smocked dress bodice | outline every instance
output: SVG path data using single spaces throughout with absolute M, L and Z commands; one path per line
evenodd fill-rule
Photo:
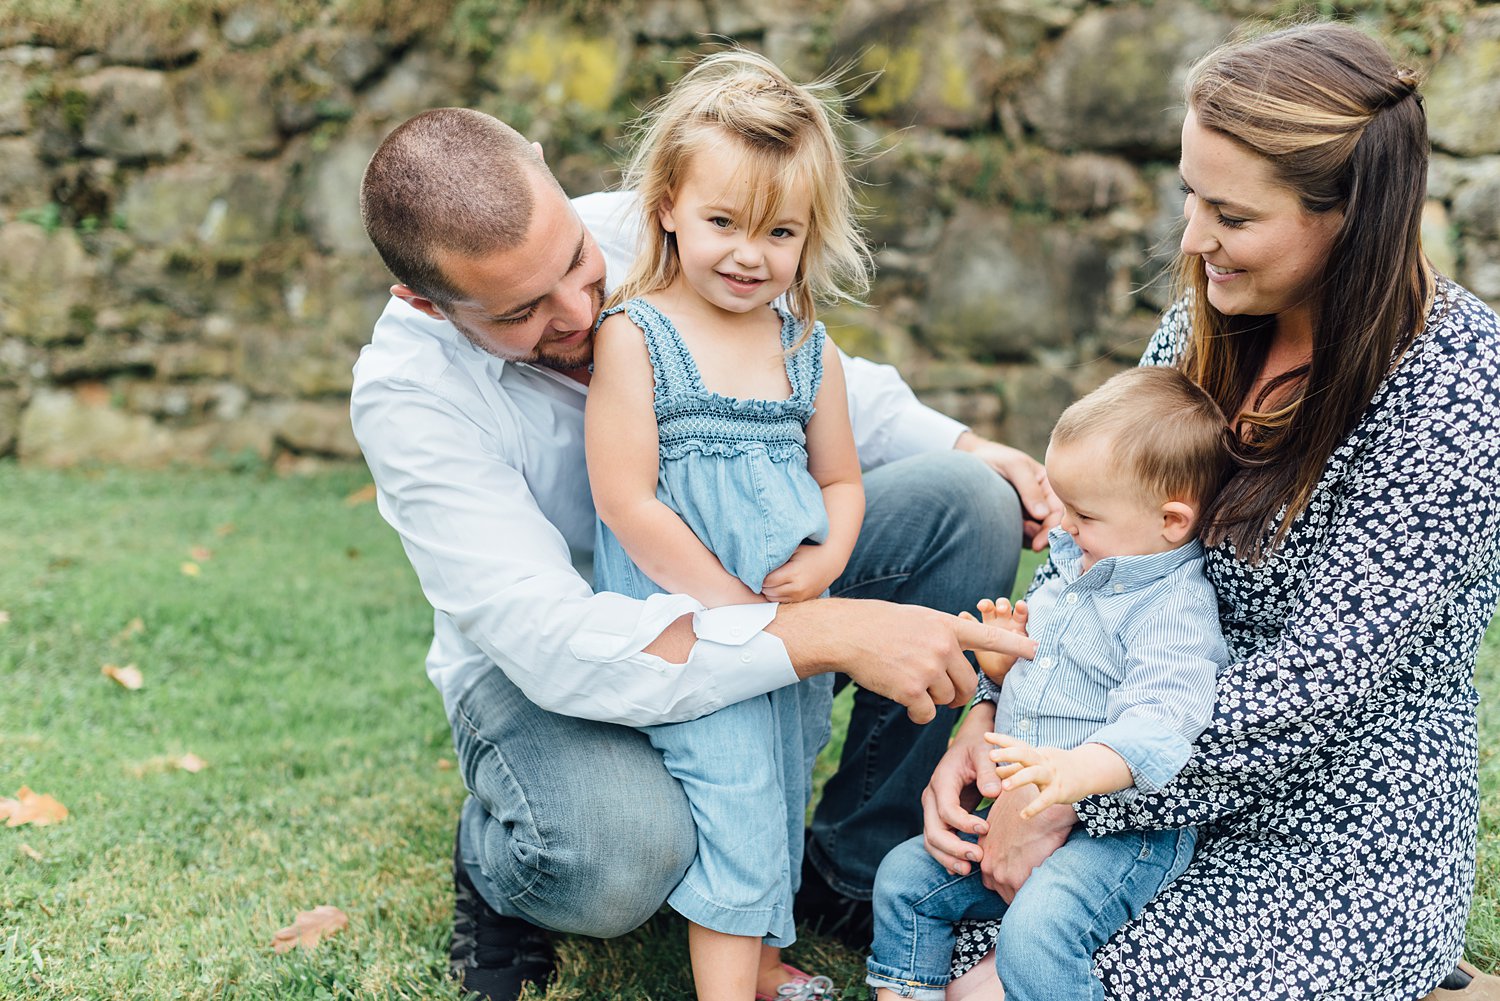
M 642 332 L 653 370 L 654 400 L 660 455 L 657 498 L 678 514 L 726 569 L 758 593 L 767 573 L 783 564 L 804 541 L 820 543 L 827 538 L 828 524 L 821 493 L 807 466 L 806 429 L 821 380 L 825 332 L 821 322 L 799 343 L 805 325 L 781 309 L 780 341 L 791 395 L 781 400 L 731 398 L 707 389 L 694 359 L 672 322 L 647 300 L 636 298 L 605 312 L 604 317 L 623 311 Z M 595 547 L 596 588 L 641 597 L 663 590 L 638 569 L 609 528 L 601 520 Z

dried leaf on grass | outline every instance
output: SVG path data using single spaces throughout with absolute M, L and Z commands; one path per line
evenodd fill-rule
M 299 912 L 293 924 L 274 933 L 272 947 L 277 954 L 282 954 L 295 947 L 311 950 L 317 946 L 322 938 L 332 935 L 347 927 L 348 919 L 346 914 L 333 905 L 320 905 L 310 911 Z
M 142 617 L 135 617 L 125 626 L 117 636 L 118 641 L 128 640 L 145 631 L 145 625 Z
M 23 842 L 19 844 L 19 849 L 22 854 L 36 862 L 40 863 L 45 862 L 45 857 L 39 852 L 27 843 Z
M 344 502 L 346 506 L 351 507 L 375 501 L 376 497 L 376 488 L 374 484 L 370 483 L 347 495 Z
M 189 549 L 189 555 L 193 561 L 205 562 L 213 558 L 213 550 L 200 545 L 195 545 Z
M 101 674 L 111 679 L 121 686 L 129 690 L 137 690 L 141 688 L 144 680 L 142 673 L 135 664 L 131 664 L 121 667 L 107 662 L 101 669 Z
M 226 537 L 232 534 L 236 531 L 236 525 L 230 521 L 217 526 L 215 529 L 215 534 L 220 537 Z
M 0 626 L 4 626 L 10 623 L 10 615 L 8 611 L 4 610 L 0 610 Z
M 129 771 L 136 777 L 142 777 L 146 775 L 174 771 L 185 771 L 191 773 L 197 773 L 208 767 L 208 763 L 195 754 L 190 752 L 179 755 L 166 755 L 154 757 L 131 767 Z
M 50 795 L 34 793 L 29 787 L 21 786 L 14 799 L 0 797 L 0 818 L 5 818 L 7 827 L 17 827 L 28 823 L 38 827 L 65 820 L 69 814 L 67 808 Z
M 182 574 L 191 577 L 198 577 L 201 573 L 201 568 L 198 563 L 191 561 L 186 561 L 181 564 L 180 570 Z

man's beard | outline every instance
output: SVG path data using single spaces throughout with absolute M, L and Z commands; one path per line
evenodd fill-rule
M 508 362 L 530 364 L 565 372 L 579 369 L 591 364 L 593 359 L 594 338 L 592 331 L 577 345 L 569 349 L 551 349 L 547 339 L 542 340 L 527 354 L 519 356 L 503 354 L 449 317 L 449 321 L 474 346 L 487 353 Z M 605 282 L 602 278 L 589 289 L 594 305 L 593 311 L 596 317 L 601 312 L 605 293 Z M 577 331 L 571 331 L 561 336 L 565 338 Z

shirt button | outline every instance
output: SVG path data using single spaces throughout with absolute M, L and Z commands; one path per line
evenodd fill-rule
M 1069 593 L 1067 597 L 1067 602 L 1070 604 L 1075 604 L 1079 601 L 1077 593 Z
M 1054 665 L 1054 659 L 1050 657 L 1044 657 L 1039 662 L 1040 666 L 1045 669 L 1051 669 Z
M 1118 583 L 1113 585 L 1113 592 L 1117 594 L 1122 593 L 1125 589 L 1123 585 Z
M 752 654 L 748 653 L 742 653 L 740 658 L 741 662 L 745 664 L 749 664 L 752 660 Z
M 743 636 L 744 631 L 742 627 L 736 626 L 730 628 L 730 635 L 734 638 L 739 638 Z
M 1030 725 L 1029 721 L 1024 719 L 1017 722 L 1016 727 L 1017 731 L 1023 733 L 1030 729 Z

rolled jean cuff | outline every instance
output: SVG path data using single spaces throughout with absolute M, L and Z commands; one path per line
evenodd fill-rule
M 944 1001 L 947 986 L 952 978 L 942 978 L 937 983 L 926 983 L 910 979 L 905 972 L 867 960 L 867 976 L 865 982 L 872 990 L 887 989 L 894 991 L 901 997 L 915 999 L 915 1001 Z
M 775 905 L 744 908 L 730 907 L 709 899 L 690 885 L 685 878 L 667 899 L 667 904 L 689 921 L 722 934 L 762 938 L 765 945 L 776 948 L 784 948 L 793 944 L 796 938 L 794 925 L 782 908 Z

